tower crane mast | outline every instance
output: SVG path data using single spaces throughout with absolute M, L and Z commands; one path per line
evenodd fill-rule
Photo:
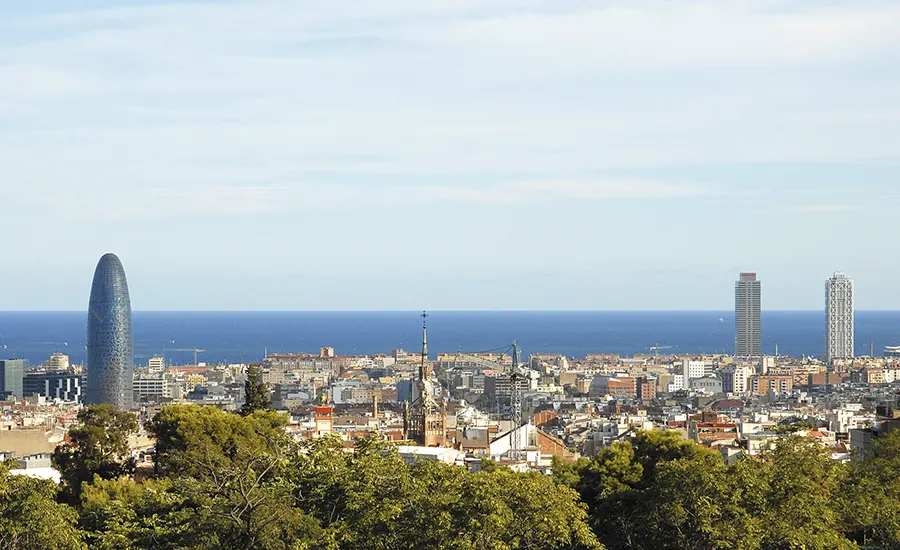
M 512 360 L 508 372 L 510 383 L 510 414 L 511 424 L 509 457 L 513 460 L 522 460 L 525 444 L 521 428 L 523 424 L 523 407 L 522 382 L 528 378 L 523 372 L 520 362 L 521 352 L 516 342 L 506 348 L 497 348 L 488 352 L 500 352 L 500 356 L 510 351 Z M 473 363 L 491 367 L 498 366 L 497 362 L 479 356 L 478 354 L 487 352 L 461 352 L 457 352 L 457 358 L 465 358 Z M 501 366 L 502 371 L 508 370 Z

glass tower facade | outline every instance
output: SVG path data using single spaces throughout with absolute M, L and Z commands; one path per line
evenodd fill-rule
M 132 314 L 129 293 L 124 269 L 118 257 L 113 254 L 106 254 L 100 260 L 96 268 L 93 280 L 89 305 L 88 319 L 85 403 L 106 403 L 123 410 L 130 409 L 132 404 L 133 364 Z

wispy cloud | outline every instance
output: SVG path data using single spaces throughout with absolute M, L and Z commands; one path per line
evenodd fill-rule
M 466 204 L 519 205 L 549 203 L 560 201 L 658 200 L 697 197 L 709 194 L 712 190 L 701 186 L 655 181 L 633 180 L 564 180 L 557 179 L 473 184 L 390 184 L 304 183 L 186 186 L 176 187 L 166 186 L 123 189 L 106 188 L 99 192 L 76 188 L 19 199 L 19 204 L 42 210 L 58 211 L 62 217 L 68 212 L 72 219 L 85 219 L 118 221 L 185 217 L 234 216 L 260 214 L 273 215 L 314 209 L 340 211 L 345 209 L 374 207 L 385 209 L 427 205 L 453 207 Z M 76 211 L 67 210 L 67 206 L 76 203 L 84 204 Z
M 852 206 L 844 204 L 811 204 L 809 205 L 803 205 L 794 207 L 789 209 L 789 212 L 796 213 L 825 213 L 846 212 L 854 210 Z
M 637 180 L 593 180 L 552 179 L 548 180 L 515 181 L 476 186 L 449 186 L 451 185 L 409 187 L 397 189 L 401 195 L 408 193 L 419 200 L 434 201 L 442 200 L 494 204 L 512 204 L 530 202 L 546 202 L 560 200 L 592 200 L 596 201 L 622 199 L 660 199 L 692 197 L 707 194 L 709 191 L 695 185 L 680 184 L 657 181 Z
M 570 12 L 514 14 L 468 21 L 451 28 L 448 38 L 464 45 L 478 45 L 483 53 L 533 62 L 547 62 L 550 68 L 618 68 L 631 71 L 643 67 L 777 66 L 840 61 L 866 55 L 900 43 L 895 29 L 900 22 L 900 8 L 886 5 L 876 8 L 843 4 L 793 11 L 780 11 L 770 3 L 726 2 L 705 3 L 637 1 Z

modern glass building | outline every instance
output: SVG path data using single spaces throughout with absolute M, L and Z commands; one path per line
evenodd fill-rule
M 83 376 L 70 369 L 63 369 L 59 370 L 45 370 L 30 372 L 25 375 L 23 383 L 24 396 L 40 395 L 50 399 L 57 399 L 69 402 L 81 402 L 83 398 Z
M 7 396 L 23 397 L 23 382 L 25 370 L 25 360 L 19 359 L 10 359 L 6 360 L 0 360 L 0 399 L 4 399 Z
M 88 319 L 85 403 L 106 403 L 123 410 L 130 409 L 132 404 L 133 360 L 132 314 L 129 293 L 124 269 L 118 257 L 113 254 L 106 254 L 100 259 L 94 274 L 89 305 Z

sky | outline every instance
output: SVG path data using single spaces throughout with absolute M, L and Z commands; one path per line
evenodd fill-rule
M 899 309 L 900 103 L 900 4 L 894 1 L 750 0 L 681 1 L 481 0 L 232 1 L 46 0 L 0 3 L 0 246 L 0 310 L 84 310 L 94 268 L 102 253 L 115 252 L 125 265 L 135 310 L 475 309 L 726 310 L 733 307 L 733 283 L 742 270 L 760 274 L 765 309 L 822 309 L 825 279 L 838 269 L 854 277 L 858 309 Z

